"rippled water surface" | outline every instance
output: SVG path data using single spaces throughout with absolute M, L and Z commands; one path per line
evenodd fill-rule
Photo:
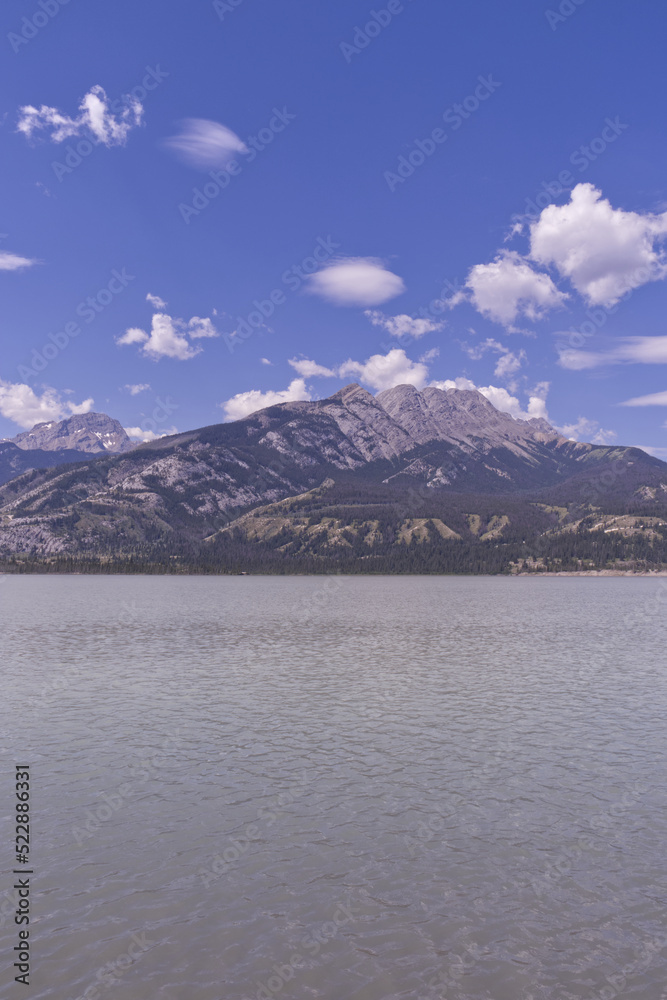
M 667 584 L 656 579 L 352 578 L 172 578 L 80 577 L 6 577 L 2 583 L 5 803 L 11 802 L 14 763 L 30 762 L 33 788 L 33 984 L 28 991 L 5 976 L 11 995 L 76 1000 L 250 1000 L 254 998 L 546 1000 L 633 998 L 667 1000 L 666 856 Z M 4 957 L 17 941 L 5 875 L 3 910 Z M 8 819 L 2 867 L 14 865 Z

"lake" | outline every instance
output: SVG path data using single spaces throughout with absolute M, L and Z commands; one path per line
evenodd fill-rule
M 29 763 L 31 778 L 31 987 L 15 984 L 6 959 L 8 995 L 74 1000 L 227 1000 L 324 998 L 328 1000 L 558 1000 L 667 999 L 666 863 L 667 581 L 646 578 L 232 577 L 23 576 L 2 578 L 4 760 L 5 869 L 12 868 L 14 765 Z M 17 943 L 11 873 L 0 891 L 5 957 Z

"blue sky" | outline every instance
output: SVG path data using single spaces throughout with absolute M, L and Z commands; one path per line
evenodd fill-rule
M 397 382 L 480 387 L 495 404 L 517 415 L 542 416 L 579 439 L 645 446 L 667 459 L 667 332 L 664 328 L 666 209 L 663 43 L 667 14 L 660 5 L 580 2 L 392 0 L 387 3 L 236 0 L 85 4 L 80 0 L 6 0 L 2 7 L 0 115 L 4 171 L 0 264 L 3 309 L 0 369 L 0 436 L 90 407 L 116 417 L 139 437 L 221 422 L 283 398 L 321 398 L 353 380 L 375 392 Z

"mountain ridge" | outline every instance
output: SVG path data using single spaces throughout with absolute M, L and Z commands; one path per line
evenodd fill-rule
M 332 495 L 342 514 L 336 531 L 302 531 L 303 526 L 283 518 L 278 533 L 287 547 L 281 557 L 274 533 L 256 542 L 255 551 L 269 547 L 276 568 L 288 552 L 322 566 L 337 552 L 355 552 L 360 560 L 370 555 L 358 540 L 359 506 L 384 511 L 381 530 L 369 527 L 367 533 L 390 559 L 393 546 L 409 547 L 420 540 L 438 548 L 489 546 L 491 530 L 500 545 L 519 544 L 524 533 L 536 539 L 561 524 L 561 514 L 533 512 L 540 507 L 565 509 L 563 524 L 582 523 L 596 510 L 612 516 L 661 516 L 667 493 L 667 465 L 637 449 L 586 444 L 566 439 L 542 420 L 520 421 L 500 411 L 477 391 L 397 386 L 374 397 L 355 382 L 323 400 L 288 402 L 268 407 L 232 423 L 214 425 L 166 437 L 118 455 L 92 455 L 74 465 L 24 474 L 0 487 L 0 553 L 4 559 L 145 559 L 149 551 L 169 557 L 187 551 L 192 565 L 215 550 L 223 563 L 241 550 L 248 560 L 247 515 L 268 505 L 290 500 L 296 510 L 303 497 L 330 480 L 335 486 L 305 501 L 314 512 L 307 517 L 331 518 Z M 486 531 L 473 533 L 463 514 L 477 517 L 491 506 Z M 634 539 L 634 525 L 622 524 L 623 538 Z M 467 514 L 459 509 L 462 496 L 469 497 Z M 454 528 L 448 521 L 448 510 L 457 511 Z M 405 521 L 424 521 L 419 531 Z

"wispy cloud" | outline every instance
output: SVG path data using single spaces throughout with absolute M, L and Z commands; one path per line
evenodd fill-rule
M 571 424 L 565 425 L 557 428 L 562 435 L 570 439 L 578 441 L 583 440 L 594 444 L 605 445 L 611 444 L 616 440 L 618 436 L 616 432 L 612 430 L 606 430 L 601 427 L 598 421 L 583 417 L 579 417 L 577 421 Z
M 28 258 L 9 252 L 0 252 L 0 271 L 14 271 L 30 267 L 39 262 L 35 259 Z
M 153 307 L 155 309 L 159 311 L 164 311 L 168 303 L 159 296 L 148 293 L 147 292 L 146 299 Z
M 54 107 L 42 105 L 38 108 L 31 105 L 26 105 L 20 108 L 17 130 L 30 139 L 38 132 L 47 131 L 52 142 L 59 143 L 69 138 L 89 134 L 99 143 L 108 147 L 125 144 L 130 131 L 141 124 L 143 113 L 143 105 L 133 97 L 118 114 L 111 112 L 105 89 L 96 84 L 83 98 L 79 106 L 79 114 L 75 117 L 67 116 Z
M 305 378 L 316 377 L 334 377 L 337 373 L 336 371 L 321 365 L 314 361 L 305 358 L 301 359 L 289 359 L 289 365 L 295 369 L 299 375 Z
M 616 343 L 611 349 L 601 352 L 587 352 L 574 349 L 561 349 L 559 355 L 559 363 L 561 367 L 571 370 L 583 370 L 624 363 L 655 364 L 667 364 L 667 336 L 644 337 L 625 338 Z
M 249 153 L 248 147 L 232 130 L 217 122 L 204 119 L 190 118 L 182 121 L 180 133 L 164 140 L 163 145 L 170 150 L 185 163 L 200 170 L 208 170 L 225 167 L 239 153 Z
M 488 338 L 484 341 L 475 345 L 463 345 L 463 349 L 472 360 L 480 360 L 489 350 L 500 355 L 494 370 L 494 375 L 499 378 L 509 378 L 518 371 L 528 358 L 524 349 L 514 351 L 492 338 Z
M 667 391 L 660 392 L 632 398 L 622 402 L 619 405 L 630 407 L 663 406 L 667 406 Z

